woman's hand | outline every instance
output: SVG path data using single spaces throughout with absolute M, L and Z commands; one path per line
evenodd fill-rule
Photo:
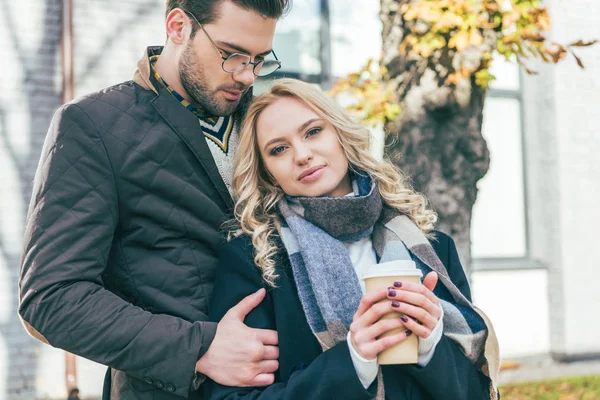
M 421 284 L 417 284 L 409 282 L 394 282 L 392 287 L 388 288 L 387 298 L 392 301 L 392 307 L 397 311 L 404 314 L 401 318 L 406 328 L 422 338 L 428 338 L 437 325 L 442 313 L 438 299 L 433 292 L 438 280 L 438 275 L 434 272 L 429 272 Z
M 420 337 L 427 338 L 435 327 L 441 315 L 439 300 L 432 291 L 437 283 L 438 277 L 435 272 L 431 272 L 425 278 L 422 284 L 418 284 L 406 282 L 391 282 L 393 286 L 364 294 L 358 309 L 350 326 L 350 339 L 355 350 L 365 359 L 374 359 L 381 352 L 405 340 L 414 332 Z M 405 314 L 400 318 L 380 319 L 391 311 Z M 405 326 L 407 330 L 385 337 L 380 337 L 385 333 Z
M 413 333 L 409 330 L 404 330 L 398 333 L 385 337 L 380 336 L 392 330 L 398 329 L 404 327 L 404 323 L 400 318 L 384 319 L 380 319 L 385 315 L 397 310 L 392 305 L 393 301 L 388 299 L 388 288 L 381 288 L 381 289 L 364 294 L 358 309 L 354 315 L 352 324 L 350 326 L 350 337 L 352 345 L 358 354 L 364 358 L 370 360 L 376 358 L 379 353 L 394 345 L 403 341 Z

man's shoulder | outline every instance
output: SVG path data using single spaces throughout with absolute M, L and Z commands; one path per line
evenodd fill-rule
M 146 90 L 131 80 L 113 85 L 77 98 L 66 104 L 63 108 L 74 108 L 87 115 L 92 121 L 97 122 L 100 120 L 112 120 L 117 116 L 129 112 L 132 108 L 139 107 L 150 107 L 150 102 L 155 96 L 154 91 Z

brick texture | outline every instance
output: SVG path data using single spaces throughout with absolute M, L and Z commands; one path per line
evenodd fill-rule
M 33 179 L 44 138 L 53 114 L 61 102 L 61 77 L 60 44 L 62 0 L 21 0 L 17 2 L 7 2 L 0 10 L 0 33 L 8 43 L 3 49 L 3 72 L 0 78 L 0 179 L 0 374 L 0 400 L 15 400 L 45 398 L 66 398 L 64 380 L 40 379 L 40 375 L 57 376 L 57 374 L 44 372 L 64 368 L 64 364 L 43 365 L 44 344 L 29 337 L 21 325 L 17 313 L 17 285 L 23 230 Z M 78 96 L 130 78 L 145 47 L 164 43 L 164 0 L 95 1 L 73 0 L 75 60 L 75 89 Z M 94 375 L 78 377 L 84 398 L 94 398 L 100 394 L 103 369 L 86 367 L 80 369 Z

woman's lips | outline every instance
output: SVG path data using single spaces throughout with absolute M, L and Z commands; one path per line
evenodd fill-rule
M 309 183 L 314 181 L 320 177 L 323 174 L 325 166 L 321 165 L 321 166 L 314 167 L 307 170 L 302 173 L 299 177 L 299 181 L 303 183 Z

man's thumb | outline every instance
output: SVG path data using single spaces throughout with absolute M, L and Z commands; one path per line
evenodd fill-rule
M 248 313 L 249 313 L 265 298 L 266 291 L 263 287 L 256 292 L 247 296 L 243 299 L 236 305 L 229 310 L 225 315 L 224 318 L 234 318 L 239 320 L 243 322 Z
M 429 272 L 425 277 L 423 281 L 423 285 L 428 289 L 431 291 L 433 291 L 438 281 L 438 274 L 435 272 Z

